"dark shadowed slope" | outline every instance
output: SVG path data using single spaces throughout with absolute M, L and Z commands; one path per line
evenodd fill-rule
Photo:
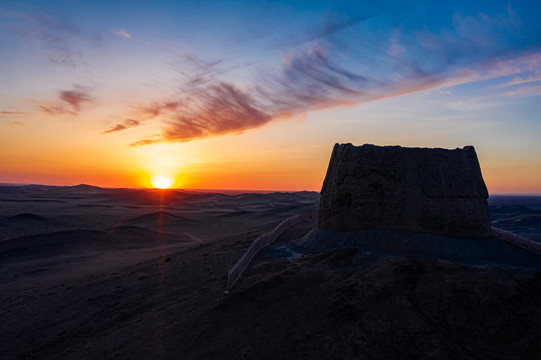
M 10 207 L 0 207 L 2 221 L 14 215 L 29 213 L 53 219 L 69 229 L 23 236 L 14 236 L 0 242 L 0 359 L 323 359 L 541 359 L 541 348 L 538 337 L 541 332 L 541 275 L 533 257 L 505 243 L 484 247 L 476 243 L 457 247 L 458 243 L 442 239 L 430 249 L 430 236 L 398 235 L 382 232 L 349 242 L 350 248 L 300 248 L 298 241 L 316 226 L 317 193 L 259 197 L 206 196 L 190 202 L 170 202 L 167 209 L 128 198 L 107 202 L 108 208 L 82 207 L 74 213 L 77 204 L 101 203 L 95 198 L 69 200 L 68 204 L 50 203 L 12 202 Z M 227 296 L 223 293 L 227 283 L 227 272 L 259 235 L 273 229 L 288 211 L 301 208 L 308 212 L 311 205 L 312 213 L 304 215 L 305 221 L 285 231 L 274 247 L 263 251 Z M 161 216 L 171 220 L 166 232 L 125 222 L 149 214 L 153 222 Z M 198 223 L 185 234 L 186 225 L 175 226 L 178 217 L 196 218 Z M 493 260 L 500 250 L 509 255 L 513 261 Z M 25 200 L 36 193 L 0 195 Z M 338 237 L 331 241 L 347 245 L 347 239 Z M 62 199 L 49 194 L 49 199 Z M 405 242 L 398 247 L 397 239 Z M 187 235 L 191 242 L 183 242 Z

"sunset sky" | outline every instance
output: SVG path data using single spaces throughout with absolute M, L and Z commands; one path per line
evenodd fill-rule
M 541 3 L 537 1 L 329 1 L 19 1 L 1 0 L 0 9 L 0 183 L 32 183 L 62 185 L 89 184 L 106 187 L 148 187 L 156 177 L 170 178 L 178 188 L 226 189 L 320 190 L 334 142 L 452 148 L 475 145 L 485 180 L 491 193 L 541 193 Z

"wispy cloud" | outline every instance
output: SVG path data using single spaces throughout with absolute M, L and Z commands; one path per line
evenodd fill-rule
M 417 77 L 408 77 L 402 76 L 393 81 L 389 80 L 385 82 L 368 74 L 359 74 L 338 65 L 329 54 L 330 48 L 315 44 L 306 51 L 299 50 L 284 58 L 280 71 L 276 74 L 262 73 L 258 81 L 243 87 L 221 79 L 218 71 L 213 67 L 206 68 L 202 75 L 195 74 L 180 94 L 138 108 L 143 119 L 163 118 L 165 126 L 161 135 L 135 142 L 131 145 L 146 145 L 158 142 L 183 142 L 215 135 L 230 133 L 238 133 L 262 126 L 275 119 L 286 116 L 293 116 L 302 112 L 341 105 L 359 103 L 426 89 L 440 84 L 442 79 L 410 69 Z
M 252 68 L 252 79 L 240 82 L 234 77 L 235 68 L 227 65 L 227 60 L 203 61 L 192 55 L 182 55 L 182 65 L 175 69 L 180 76 L 179 91 L 139 106 L 137 115 L 129 117 L 139 122 L 151 120 L 163 122 L 162 133 L 135 141 L 134 146 L 163 142 L 183 142 L 215 135 L 241 132 L 259 127 L 281 117 L 292 116 L 308 111 L 348 104 L 357 104 L 444 86 L 449 86 L 490 77 L 516 74 L 528 67 L 522 60 L 540 57 L 539 44 L 523 49 L 513 43 L 520 21 L 509 7 L 502 14 L 469 16 L 455 15 L 451 27 L 438 30 L 390 30 L 374 34 L 369 27 L 358 26 L 372 17 L 360 17 L 338 22 L 324 23 L 319 30 L 311 30 L 294 46 L 288 46 L 280 64 L 271 69 Z M 123 130 L 129 127 L 122 123 L 109 128 L 105 133 Z M 355 26 L 355 31 L 343 31 Z
M 123 130 L 140 125 L 140 122 L 136 120 L 132 119 L 127 119 L 120 123 L 119 123 L 113 126 L 109 129 L 101 133 L 105 134 L 110 133 L 111 133 Z
M 69 114 L 70 115 L 77 115 L 76 112 L 62 105 L 57 102 L 52 102 L 44 100 L 37 101 L 35 100 L 28 100 L 33 103 L 37 106 L 37 109 L 46 115 L 53 116 Z
M 17 126 L 24 125 L 24 123 L 20 121 L 16 120 L 12 120 L 10 119 L 15 119 L 24 118 L 27 114 L 26 112 L 16 111 L 12 111 L 2 110 L 4 111 L 0 111 L 0 116 L 3 120 L 2 121 L 7 124 L 11 126 Z
M 118 29 L 120 30 L 111 30 L 112 33 L 118 36 L 123 37 L 129 39 L 131 39 L 132 36 L 123 29 Z
M 517 77 L 515 78 L 511 81 L 503 85 L 504 86 L 513 86 L 526 84 L 536 82 L 541 82 L 541 75 L 537 75 L 533 76 L 529 76 L 525 78 L 521 77 Z
M 217 83 L 180 97 L 175 100 L 167 100 L 140 107 L 141 113 L 147 118 L 162 117 L 166 119 L 166 125 L 161 136 L 145 139 L 136 142 L 131 145 L 145 145 L 157 142 L 172 141 L 186 142 L 193 139 L 233 132 L 239 133 L 245 130 L 259 127 L 273 119 L 272 115 L 262 110 L 256 100 L 245 91 L 229 83 Z
M 11 126 L 19 126 L 26 125 L 23 122 L 17 121 L 8 121 L 8 124 Z
M 540 96 L 541 94 L 541 85 L 535 85 L 533 86 L 523 86 L 517 89 L 510 91 L 508 91 L 502 94 L 504 96 L 520 96 L 524 97 L 535 96 Z
M 51 63 L 64 66 L 75 67 L 84 63 L 83 54 L 77 42 L 81 37 L 81 31 L 78 27 L 66 20 L 52 13 L 42 12 L 38 14 L 31 14 L 14 11 L 4 11 L 0 14 L 15 21 L 11 27 L 15 34 L 17 34 L 26 42 L 35 44 L 42 48 L 45 54 Z
M 0 116 L 5 117 L 9 117 L 14 118 L 12 117 L 19 118 L 23 117 L 27 114 L 26 112 L 16 111 L 0 111 Z
M 89 102 L 92 100 L 88 93 L 86 88 L 81 86 L 76 85 L 73 90 L 61 90 L 59 93 L 59 99 L 65 102 L 71 106 L 76 112 L 80 111 L 81 104 L 85 102 Z
M 87 88 L 76 84 L 72 90 L 60 90 L 58 94 L 58 99 L 53 101 L 41 100 L 28 100 L 36 105 L 39 110 L 47 115 L 54 116 L 67 114 L 72 115 L 76 115 L 80 112 L 82 104 L 87 102 L 91 102 L 92 99 Z
M 364 21 L 373 17 L 374 15 L 359 16 L 344 20 L 340 20 L 332 16 L 328 15 L 322 19 L 322 22 L 315 27 L 304 32 L 297 41 L 293 41 L 290 45 L 299 45 L 303 43 L 309 43 L 321 39 L 327 39 L 345 29 L 363 22 Z

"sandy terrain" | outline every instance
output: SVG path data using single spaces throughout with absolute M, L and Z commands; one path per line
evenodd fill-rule
M 541 330 L 541 258 L 493 238 L 482 242 L 391 232 L 366 232 L 344 236 L 314 230 L 318 195 L 311 192 L 225 195 L 153 190 L 103 189 L 83 185 L 74 187 L 0 187 L 0 357 L 8 359 L 96 359 L 150 359 L 326 359 L 429 358 L 448 359 L 541 358 L 538 336 Z M 539 198 L 504 198 L 490 200 L 493 223 L 511 231 L 526 231 L 534 237 L 541 233 L 536 221 L 541 211 Z M 305 220 L 284 233 L 272 247 L 265 249 L 227 297 L 225 293 L 227 272 L 257 236 L 272 229 L 279 221 L 299 213 Z

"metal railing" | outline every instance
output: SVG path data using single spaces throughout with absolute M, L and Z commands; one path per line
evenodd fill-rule
M 227 293 L 243 273 L 257 253 L 263 248 L 269 245 L 277 239 L 284 230 L 300 222 L 301 220 L 300 216 L 296 215 L 283 221 L 275 227 L 275 229 L 268 233 L 259 236 L 250 246 L 244 254 L 228 272 L 228 284 L 226 292 Z
M 518 246 L 527 250 L 541 255 L 541 243 L 508 231 L 504 230 L 500 228 L 492 227 L 492 234 L 508 242 Z

